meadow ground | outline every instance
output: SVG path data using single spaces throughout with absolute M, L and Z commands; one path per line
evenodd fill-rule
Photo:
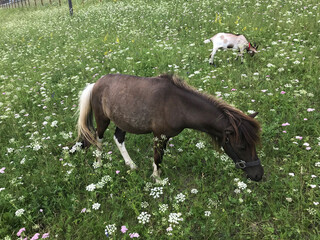
M 320 199 L 320 87 L 320 4 L 318 0 L 295 1 L 256 1 L 252 0 L 216 1 L 209 0 L 193 1 L 114 0 L 102 2 L 74 2 L 74 16 L 70 18 L 67 5 L 20 9 L 0 9 L 0 239 L 34 238 L 69 239 L 284 239 L 319 239 Z M 262 125 L 261 142 L 258 152 L 265 169 L 265 176 L 261 182 L 253 182 L 245 178 L 226 155 L 215 151 L 206 135 L 187 129 L 169 142 L 162 166 L 163 185 L 155 185 L 150 176 L 152 172 L 152 135 L 127 135 L 126 147 L 140 169 L 129 172 L 112 138 L 115 125 L 110 126 L 105 135 L 103 162 L 102 167 L 95 162 L 95 149 L 77 150 L 70 156 L 76 136 L 76 114 L 79 92 L 89 83 L 94 82 L 107 73 L 118 73 L 145 76 L 154 76 L 166 72 L 176 73 L 200 91 L 213 94 L 247 113 L 259 111 L 258 119 Z M 246 35 L 249 40 L 259 44 L 259 53 L 252 58 L 246 54 L 244 65 L 237 61 L 233 52 L 217 52 L 215 68 L 207 63 L 212 45 L 202 42 L 218 32 L 232 32 Z

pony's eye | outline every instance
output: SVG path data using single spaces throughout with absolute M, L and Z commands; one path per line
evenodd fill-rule
M 240 150 L 246 150 L 246 146 L 244 145 L 242 145 L 238 148 L 240 148 Z

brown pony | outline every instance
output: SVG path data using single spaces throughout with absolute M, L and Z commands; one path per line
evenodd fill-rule
M 199 92 L 175 76 L 167 75 L 161 75 L 157 77 L 143 77 L 115 74 L 105 75 L 95 83 L 87 86 L 81 94 L 79 106 L 78 137 L 82 142 L 84 148 L 94 144 L 101 150 L 102 137 L 111 120 L 116 124 L 114 139 L 126 163 L 133 169 L 137 168 L 127 152 L 124 144 L 126 132 L 137 134 L 154 133 L 154 151 L 153 176 L 156 180 L 160 179 L 160 165 L 168 139 L 177 135 L 185 128 L 194 129 L 209 134 L 216 143 L 225 150 L 226 154 L 233 159 L 237 168 L 242 168 L 250 179 L 257 181 L 261 180 L 264 172 L 256 152 L 255 146 L 259 141 L 260 124 L 253 118 L 258 114 L 246 115 L 239 110 L 211 96 Z M 93 113 L 97 127 L 94 131 L 93 120 Z

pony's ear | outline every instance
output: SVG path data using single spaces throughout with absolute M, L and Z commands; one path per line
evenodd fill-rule
M 260 112 L 257 112 L 247 115 L 252 118 L 255 118 L 258 114 Z

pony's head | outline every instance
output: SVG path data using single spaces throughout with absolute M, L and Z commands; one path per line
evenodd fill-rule
M 258 122 L 253 119 L 258 113 L 253 114 L 249 115 L 247 119 L 230 118 L 230 125 L 225 128 L 223 138 L 221 144 L 223 148 L 226 153 L 234 162 L 236 167 L 242 169 L 247 175 L 251 179 L 255 181 L 261 181 L 264 171 L 259 158 L 258 158 L 256 150 L 256 145 L 259 141 L 259 136 L 260 126 Z

